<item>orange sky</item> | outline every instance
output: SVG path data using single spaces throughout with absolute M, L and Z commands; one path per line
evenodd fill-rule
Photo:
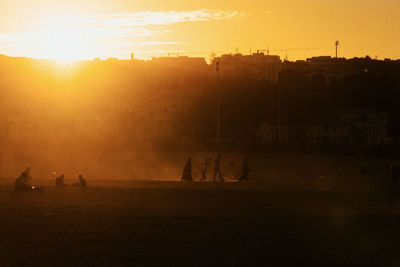
M 212 0 L 195 1 L 191 0 L 148 0 L 144 1 L 134 0 L 1 0 L 0 5 L 0 53 L 12 56 L 26 56 L 38 58 L 75 59 L 86 59 L 115 57 L 122 58 L 129 58 L 132 51 L 139 59 L 165 55 L 169 52 L 179 52 L 183 55 L 208 57 L 212 52 L 217 54 L 234 52 L 237 47 L 242 54 L 270 47 L 271 53 L 294 60 L 319 55 L 334 55 L 334 40 L 340 40 L 339 56 L 349 57 L 362 56 L 400 58 L 400 0 L 394 0 L 277 0 L 273 1 L 265 0 L 232 1 Z

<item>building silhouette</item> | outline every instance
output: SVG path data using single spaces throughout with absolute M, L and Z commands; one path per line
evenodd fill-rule
M 251 76 L 257 80 L 268 81 L 274 83 L 278 82 L 280 72 L 282 68 L 282 62 L 279 56 L 273 55 L 266 55 L 262 52 L 258 52 L 250 55 L 234 54 L 226 54 L 219 57 L 215 57 L 212 62 L 212 65 L 219 63 L 220 72 L 222 77 L 230 78 L 235 77 L 241 77 L 244 75 Z

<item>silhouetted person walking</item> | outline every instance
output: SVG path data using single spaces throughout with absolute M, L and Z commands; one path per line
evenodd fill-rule
M 64 175 L 61 175 L 57 177 L 55 181 L 55 186 L 58 187 L 63 187 L 67 185 L 64 183 Z
M 203 162 L 201 166 L 202 170 L 202 174 L 201 181 L 206 181 L 206 178 L 209 161 L 209 158 L 206 158 L 204 162 Z
M 242 166 L 242 170 L 241 175 L 239 179 L 239 182 L 246 181 L 248 181 L 248 175 L 251 170 L 250 169 L 248 164 L 248 160 L 247 157 L 244 157 L 243 159 Z
M 215 166 L 214 173 L 213 182 L 216 182 L 216 177 L 218 173 L 219 175 L 219 177 L 222 182 L 224 182 L 224 181 L 220 168 L 220 164 L 221 154 L 218 154 L 218 155 L 215 161 Z
M 182 182 L 184 181 L 188 181 L 188 182 L 192 181 L 192 169 L 191 158 L 188 158 L 188 159 L 184 167 L 183 173 L 182 176 Z
M 30 167 L 27 167 L 20 175 L 15 181 L 14 186 L 15 191 L 25 191 L 32 190 L 32 188 L 29 184 L 30 177 L 29 175 L 30 171 Z

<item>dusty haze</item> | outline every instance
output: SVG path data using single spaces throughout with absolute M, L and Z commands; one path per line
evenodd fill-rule
M 134 64 L 128 61 L 98 61 L 71 63 L 60 63 L 20 58 L 10 58 L 2 56 L 0 60 L 0 136 L 0 177 L 16 176 L 26 166 L 32 166 L 34 176 L 47 177 L 53 172 L 63 173 L 68 177 L 82 173 L 86 176 L 99 178 L 138 179 L 161 178 L 170 179 L 179 176 L 181 166 L 174 166 L 175 159 L 173 154 L 159 155 L 157 151 L 174 151 L 174 142 L 180 143 L 170 125 L 173 115 L 185 108 L 184 98 L 188 92 L 199 90 L 193 84 L 200 86 L 208 81 L 201 74 L 202 68 L 208 68 L 205 63 L 195 70 L 201 73 L 192 79 L 190 71 L 174 66 L 150 65 L 143 62 Z M 171 145 L 160 150 L 161 140 L 171 140 Z M 178 157 L 178 161 L 184 162 L 185 156 Z M 204 79 L 197 83 L 194 79 Z

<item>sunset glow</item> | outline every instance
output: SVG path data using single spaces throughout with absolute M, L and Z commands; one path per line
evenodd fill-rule
M 135 13 L 124 13 L 105 15 L 65 16 L 48 18 L 40 22 L 39 30 L 10 34 L 0 34 L 0 48 L 2 43 L 4 48 L 11 54 L 16 53 L 20 55 L 36 58 L 53 59 L 65 61 L 99 58 L 104 58 L 118 56 L 122 54 L 129 55 L 134 51 L 139 54 L 142 59 L 157 55 L 169 53 L 167 47 L 179 45 L 185 43 L 176 41 L 163 41 L 158 38 L 172 31 L 167 26 L 179 23 L 201 22 L 227 20 L 242 17 L 242 13 L 233 11 L 198 10 L 186 12 L 171 11 L 163 12 L 152 12 L 148 11 Z M 170 51 L 181 51 L 181 49 L 175 49 Z
M 400 254 L 396 249 L 399 242 L 400 206 L 400 0 L 23 0 L 0 0 L 0 266 L 300 266 L 400 266 Z
M 65 61 L 84 59 L 91 55 L 91 47 L 94 43 L 94 39 L 91 39 L 92 36 L 83 36 L 77 31 L 71 30 L 56 31 L 58 30 L 43 32 L 43 35 L 39 35 L 38 39 L 34 41 L 35 45 L 32 52 L 32 57 L 43 58 L 47 58 Z
M 285 0 L 273 1 L 254 0 L 247 2 L 236 0 L 230 2 L 205 0 L 200 5 L 194 1 L 168 1 L 168 3 L 157 0 L 145 1 L 130 1 L 124 0 L 108 1 L 98 0 L 94 6 L 93 1 L 52 1 L 48 0 L 28 1 L 0 1 L 0 54 L 41 58 L 54 58 L 63 60 L 105 58 L 113 57 L 127 60 L 133 52 L 137 58 L 147 59 L 179 52 L 182 55 L 207 57 L 212 53 L 218 54 L 240 52 L 245 54 L 264 49 L 283 58 L 287 57 L 292 60 L 321 55 L 335 55 L 334 41 L 340 39 L 339 56 L 350 57 L 359 57 L 368 55 L 374 58 L 400 58 L 398 46 L 400 40 L 398 36 L 400 2 L 392 0 L 360 0 L 336 1 L 334 5 L 324 1 L 311 0 L 289 1 Z

